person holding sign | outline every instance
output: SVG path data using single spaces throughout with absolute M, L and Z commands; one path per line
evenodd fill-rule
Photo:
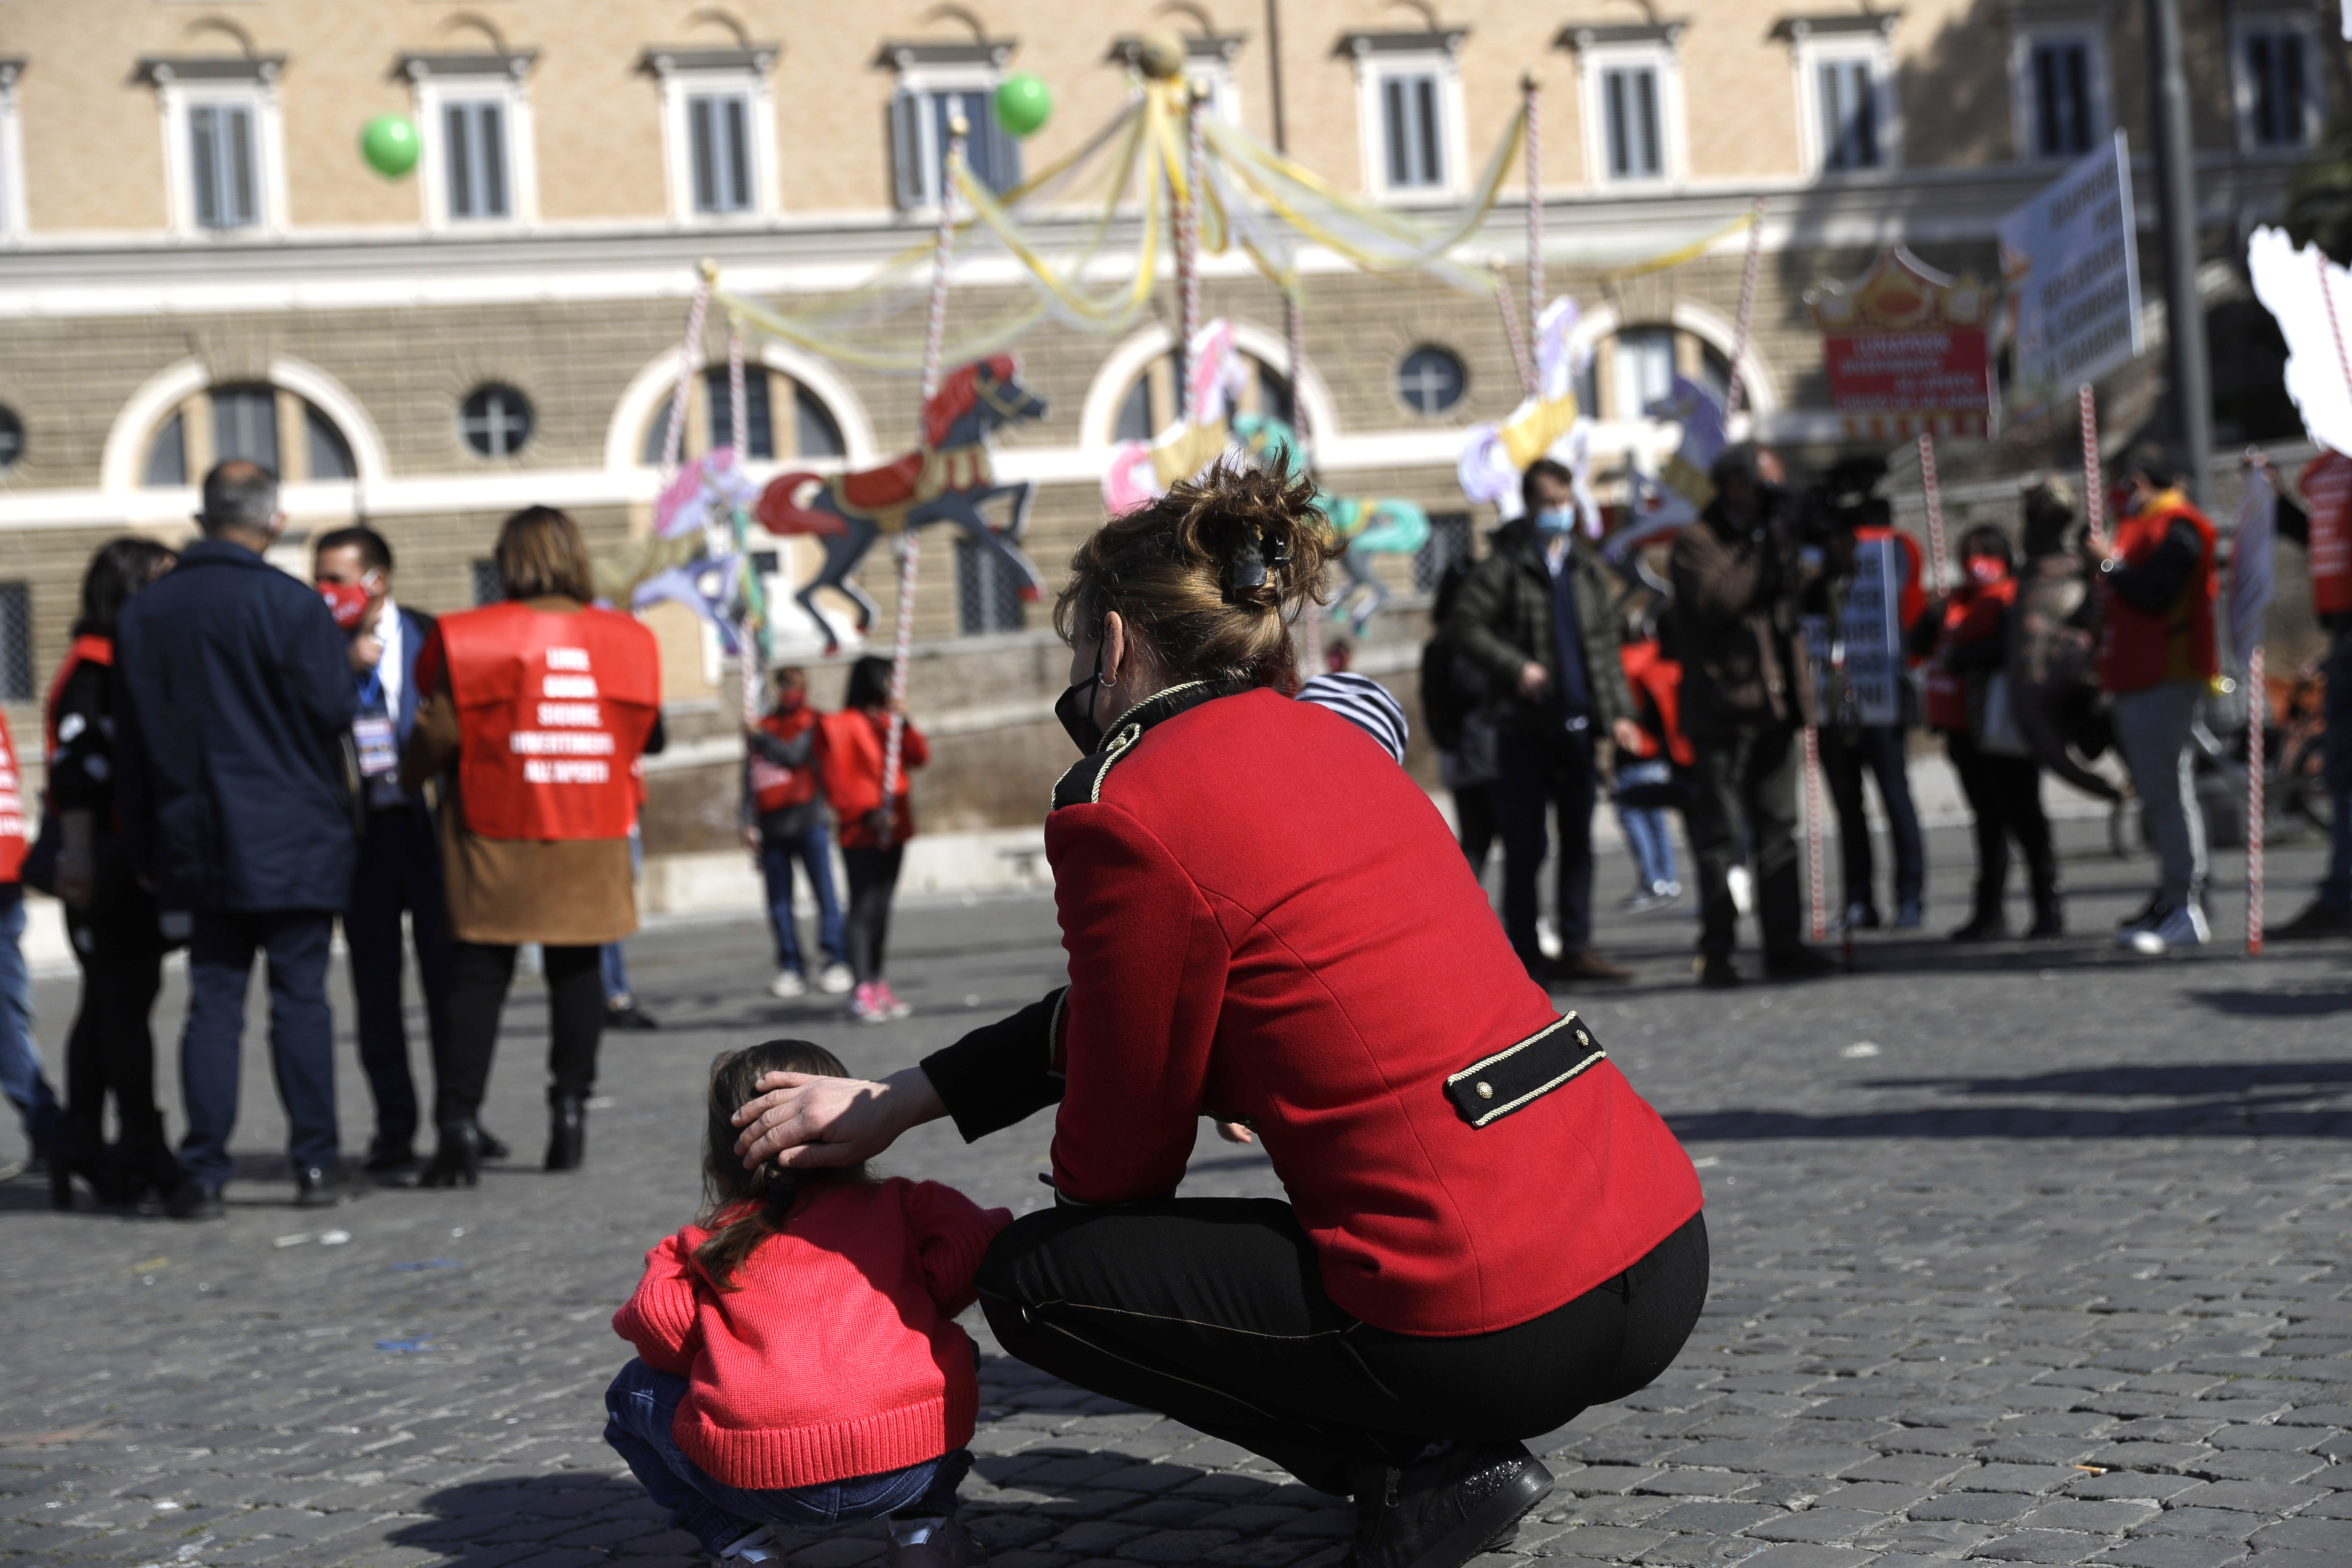
M 2126 500 L 2098 571 L 2105 611 L 2098 665 L 2102 687 L 2113 697 L 2116 737 L 2142 804 L 2147 836 L 2159 857 L 2159 884 L 2144 908 L 2118 928 L 2116 943 L 2151 956 L 2210 940 L 2201 899 L 2208 864 L 2204 824 L 2193 794 L 2191 729 L 2219 667 L 2214 608 L 2216 529 L 2179 489 L 2179 467 L 2158 443 L 2144 442 L 2132 448 L 2120 468 Z
M 556 509 L 532 506 L 506 520 L 494 550 L 505 602 L 444 617 L 427 643 L 415 674 L 425 698 L 401 758 L 399 786 L 413 795 L 436 775 L 442 779 L 443 845 L 452 945 L 449 1056 L 436 1089 L 436 1151 L 420 1185 L 476 1185 L 483 1152 L 478 1116 L 519 943 L 541 943 L 550 999 L 550 1170 L 576 1169 L 583 1157 L 585 1101 L 593 1086 L 604 1014 L 598 949 L 636 929 L 629 839 L 636 811 L 639 755 L 660 748 L 658 653 L 652 632 L 629 616 L 593 607 L 590 561 L 576 523 Z

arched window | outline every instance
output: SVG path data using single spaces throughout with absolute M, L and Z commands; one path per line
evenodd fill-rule
M 1650 405 L 1670 395 L 1676 376 L 1697 383 L 1720 401 L 1728 394 L 1729 361 L 1717 348 L 1694 333 L 1666 324 L 1626 324 L 1595 345 L 1595 353 L 1578 387 L 1580 409 L 1594 417 L 1618 422 L 1645 419 Z
M 325 413 L 296 393 L 263 383 L 232 383 L 213 385 L 181 401 L 165 415 L 150 439 L 142 472 L 144 486 L 164 488 L 193 484 L 215 462 L 240 458 L 265 465 L 289 483 L 350 480 L 358 473 L 348 439 Z
M 1139 371 L 1122 395 L 1112 425 L 1111 440 L 1150 440 L 1176 416 L 1175 364 L 1172 356 L 1162 355 Z M 1297 425 L 1287 379 L 1281 372 L 1244 353 L 1242 357 L 1250 371 L 1238 401 L 1239 411 L 1259 413 Z
M 822 399 L 787 374 L 756 363 L 745 363 L 746 458 L 756 460 L 812 458 L 836 459 L 846 456 L 846 444 L 837 419 Z M 689 460 L 733 440 L 730 375 L 726 363 L 707 367 L 691 387 L 680 460 Z M 674 398 L 664 398 L 644 428 L 639 458 L 647 467 L 660 466 Z

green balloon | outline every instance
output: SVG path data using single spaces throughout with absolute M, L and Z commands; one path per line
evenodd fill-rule
M 397 113 L 383 113 L 371 118 L 364 125 L 360 141 L 362 155 L 367 163 L 379 174 L 392 179 L 403 176 L 414 170 L 421 153 L 421 141 L 413 120 Z
M 1050 117 L 1053 103 L 1049 88 L 1038 76 L 1022 72 L 1005 79 L 996 89 L 993 101 L 998 124 L 1014 137 L 1026 137 L 1043 127 Z

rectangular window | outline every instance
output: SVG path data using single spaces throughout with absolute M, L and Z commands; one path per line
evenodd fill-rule
M 2080 38 L 2035 42 L 2030 53 L 2030 85 L 2032 116 L 2032 150 L 2035 156 L 2047 159 L 2072 158 L 2088 153 L 2097 133 L 2093 97 L 2091 45 Z
M 492 100 L 446 103 L 443 113 L 448 217 L 452 220 L 496 220 L 509 216 L 505 104 Z
M 1619 181 L 1662 178 L 1664 170 L 1657 70 L 1649 67 L 1608 68 L 1601 73 L 1609 176 Z
M 1434 72 L 1389 75 L 1381 80 L 1382 131 L 1388 185 L 1396 189 L 1437 188 L 1446 184 L 1440 109 L 1440 84 Z
M 992 109 L 992 90 L 976 86 L 971 88 L 900 89 L 894 94 L 890 110 L 894 195 L 900 208 L 915 208 L 936 204 L 944 174 L 951 122 L 960 115 L 969 127 L 964 157 L 972 175 L 990 191 L 1001 195 L 1021 183 L 1020 144 L 999 126 Z
M 1846 172 L 1878 168 L 1882 161 L 1877 89 L 1870 61 L 1859 59 L 1823 60 L 1817 68 L 1824 169 Z
M 753 207 L 749 100 L 742 94 L 690 95 L 687 102 L 695 210 L 708 215 L 748 212 Z
M 1644 417 L 1651 404 L 1670 396 L 1675 367 L 1675 333 L 1670 327 L 1633 327 L 1621 330 L 1614 338 L 1612 417 L 1620 420 L 1637 420 Z
M 2307 145 L 2311 136 L 2308 114 L 2307 39 L 2303 32 L 2294 28 L 2267 28 L 2242 33 L 2242 59 L 2248 138 L 2253 147 L 2268 150 L 2294 149 Z
M 994 548 L 958 535 L 956 552 L 959 626 L 962 635 L 976 636 L 1024 630 L 1023 605 L 1018 593 L 1022 584 L 1018 574 Z
M 745 365 L 745 435 L 748 451 L 740 455 L 753 458 L 772 458 L 775 455 L 770 377 L 764 367 L 755 364 Z M 705 371 L 709 440 L 712 448 L 731 445 L 734 438 L 730 374 L 724 364 Z
M 226 230 L 250 226 L 259 222 L 254 110 L 248 105 L 201 103 L 188 109 L 195 219 L 201 228 Z
M 0 584 L 0 700 L 23 702 L 34 700 L 37 695 L 34 675 L 31 591 L 28 583 L 16 582 Z

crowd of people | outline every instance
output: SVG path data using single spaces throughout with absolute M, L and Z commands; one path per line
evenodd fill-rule
M 1968 918 L 1948 932 L 1954 942 L 2059 938 L 2066 930 L 2059 867 L 2042 794 L 2045 772 L 2112 801 L 2127 795 L 2091 763 L 2115 752 L 2158 865 L 2157 886 L 2114 933 L 2118 945 L 2152 956 L 2208 943 L 2206 826 L 2194 780 L 2209 702 L 2220 685 L 2218 531 L 2184 493 L 2179 466 L 2160 444 L 2141 443 L 2113 466 L 2113 530 L 2095 537 L 2065 480 L 2038 477 L 2021 491 L 2020 529 L 1977 525 L 1960 535 L 1950 591 L 1929 594 L 1917 545 L 1894 529 L 1878 460 L 1847 460 L 1800 491 L 1769 448 L 1737 444 L 1714 461 L 1709 504 L 1665 546 L 1663 578 L 1616 563 L 1580 530 L 1567 471 L 1540 459 L 1525 472 L 1522 515 L 1496 531 L 1489 552 L 1440 584 L 1420 687 L 1466 857 L 1481 876 L 1495 838 L 1503 841 L 1502 924 L 1528 972 L 1549 984 L 1609 983 L 1630 972 L 1591 949 L 1592 816 L 1602 795 L 1613 796 L 1636 876 L 1622 908 L 1641 913 L 1675 905 L 1682 893 L 1665 812 L 1679 809 L 1696 868 L 1699 984 L 1739 985 L 1733 953 L 1740 912 L 1753 910 L 1766 976 L 1803 980 L 1837 967 L 1804 937 L 1798 792 L 1808 728 L 1835 814 L 1843 887 L 1832 929 L 1918 928 L 1927 921 L 1926 854 L 1908 774 L 1911 731 L 1921 723 L 1941 737 L 1972 823 L 1977 868 Z M 2285 941 L 2352 932 L 2352 586 L 2334 545 L 2313 552 L 2315 608 L 2329 637 L 2325 789 L 2332 807 L 2329 872 L 2311 904 L 2269 934 Z M 1896 644 L 1875 713 L 1860 700 L 1858 644 L 1874 635 Z M 1876 790 L 1894 859 L 1891 901 L 1879 900 L 1865 781 Z M 1548 854 L 1556 861 L 1557 955 L 1539 943 L 1536 879 Z M 2013 933 L 2004 905 L 2012 844 L 2025 866 L 2031 921 Z M 2276 475 L 2280 532 L 2307 543 L 2312 521 Z M 2253 694 L 2252 721 L 2268 721 L 2265 694 Z

